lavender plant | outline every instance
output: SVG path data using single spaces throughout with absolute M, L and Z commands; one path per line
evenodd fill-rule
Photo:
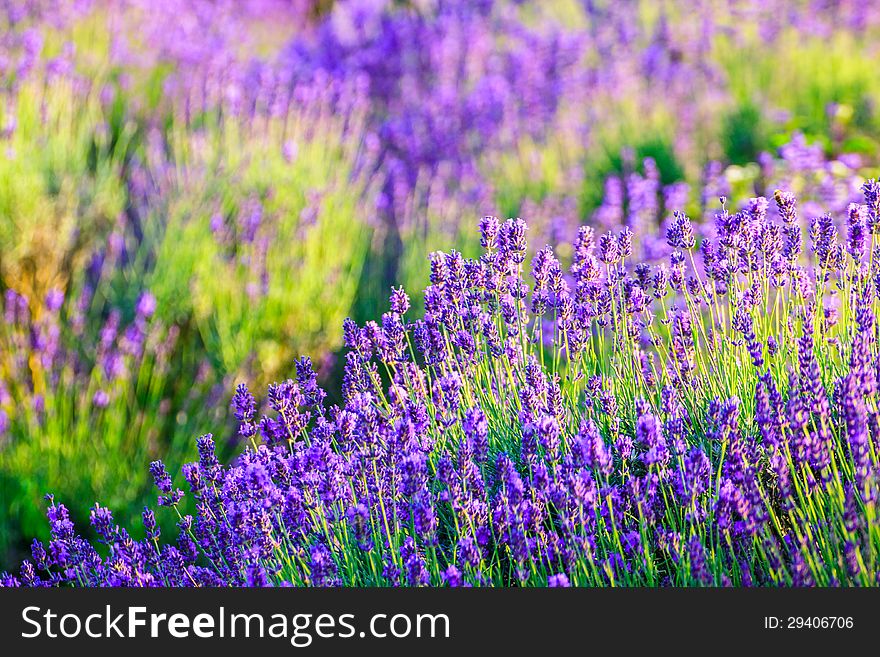
M 43 493 L 50 485 L 67 499 L 105 497 L 129 522 L 139 516 L 136 501 L 143 499 L 148 486 L 146 475 L 131 471 L 131 464 L 165 454 L 173 463 L 182 463 L 189 455 L 188 441 L 173 438 L 177 432 L 209 417 L 223 418 L 207 407 L 217 381 L 206 362 L 199 360 L 198 351 L 179 349 L 178 342 L 186 342 L 178 326 L 164 324 L 155 318 L 156 298 L 145 290 L 135 301 L 131 315 L 125 306 L 113 306 L 104 299 L 107 272 L 113 270 L 117 253 L 93 258 L 84 280 L 75 281 L 67 296 L 59 289 L 50 290 L 45 299 L 33 299 L 8 288 L 1 303 L 3 318 L 0 328 L 0 478 L 4 501 L 0 514 L 3 552 L 14 549 L 24 536 L 45 533 L 40 510 Z
M 0 516 L 0 555 L 17 554 L 24 536 L 44 533 L 39 501 L 50 480 L 63 497 L 106 498 L 127 522 L 139 516 L 147 486 L 130 464 L 164 455 L 177 466 L 191 456 L 192 445 L 173 438 L 210 418 L 221 424 L 228 413 L 210 400 L 229 371 L 271 376 L 291 346 L 325 356 L 337 346 L 324 326 L 339 323 L 347 312 L 368 239 L 369 226 L 353 220 L 353 207 L 370 196 L 354 169 L 356 160 L 368 166 L 357 87 L 317 81 L 288 93 L 280 81 L 251 85 L 243 96 L 213 104 L 195 94 L 183 98 L 179 89 L 203 77 L 199 89 L 218 82 L 218 63 L 204 59 L 219 33 L 231 41 L 240 30 L 237 20 L 216 24 L 218 6 L 187 9 L 214 24 L 194 53 L 173 49 L 138 57 L 133 19 L 149 6 L 83 3 L 69 12 L 45 12 L 35 3 L 11 3 L 0 9 L 0 109 L 5 121 L 0 139 L 0 287 L 6 294 L 6 322 L 0 334 L 0 474 L 4 503 Z M 166 3 L 159 12 L 167 19 L 178 3 Z M 190 250 L 179 250 L 182 234 Z
M 64 288 L 74 271 L 85 266 L 89 254 L 109 233 L 116 218 L 125 208 L 126 196 L 121 171 L 130 134 L 120 134 L 116 140 L 111 139 L 98 83 L 82 79 L 70 71 L 69 52 L 40 60 L 39 55 L 43 47 L 39 35 L 28 33 L 19 56 L 28 60 L 19 63 L 14 89 L 0 95 L 0 112 L 5 118 L 0 151 L 0 238 L 4 247 L 0 259 L 0 275 L 4 286 L 36 298 L 42 298 L 54 288 Z
M 125 527 L 140 511 L 144 479 L 130 464 L 160 456 L 176 471 L 188 431 L 224 424 L 228 409 L 211 398 L 229 372 L 258 384 L 284 373 L 295 353 L 311 353 L 322 379 L 343 337 L 333 330 L 345 315 L 374 320 L 391 283 L 404 284 L 384 321 L 349 330 L 344 385 L 328 387 L 340 408 L 321 403 L 304 363 L 301 380 L 272 389 L 265 423 L 240 419 L 246 434 L 222 443 L 221 453 L 254 440 L 241 462 L 218 470 L 209 495 L 197 484 L 177 505 L 197 544 L 209 537 L 207 508 L 229 512 L 215 548 L 164 547 L 177 575 L 127 538 L 101 510 L 90 532 L 106 543 L 88 578 L 108 584 L 108 567 L 142 582 L 279 582 L 535 584 L 808 582 L 870 583 L 876 575 L 873 494 L 856 480 L 856 463 L 876 465 L 873 397 L 853 358 L 873 311 L 875 187 L 862 188 L 878 152 L 876 38 L 880 14 L 867 2 L 562 2 L 341 0 L 331 4 L 275 0 L 123 2 L 9 0 L 0 6 L 0 280 L 7 319 L 0 333 L 0 460 L 4 498 L 0 545 L 45 530 L 33 509 L 48 487 L 62 499 L 104 499 Z M 238 482 L 250 463 L 270 469 L 264 496 L 274 510 L 289 493 L 305 501 L 294 516 L 269 514 L 274 557 L 251 526 L 262 492 Z M 483 235 L 484 255 L 469 222 L 484 212 L 532 218 L 532 252 L 521 249 L 526 233 L 518 223 Z M 38 575 L 45 582 L 85 578 L 89 549 L 68 537 L 77 556 Z M 579 441 L 596 433 L 610 456 L 578 457 Z M 275 450 L 275 425 L 294 433 L 288 456 Z M 475 261 L 456 254 L 424 260 L 424 253 L 452 245 Z M 98 277 L 84 270 L 95 250 L 105 253 Z M 424 563 L 425 576 L 410 577 L 406 562 Z M 572 516 L 580 494 L 593 515 Z M 852 438 L 867 417 L 869 439 Z
M 256 107 L 238 108 L 232 103 L 199 118 L 199 127 L 182 120 L 148 149 L 144 165 L 133 180 L 144 238 L 140 250 L 147 252 L 141 271 L 167 319 L 179 322 L 191 317 L 210 357 L 224 373 L 274 375 L 300 351 L 327 357 L 342 344 L 327 327 L 338 325 L 350 311 L 369 245 L 371 226 L 356 215 L 376 202 L 370 179 L 369 140 L 364 129 L 362 91 L 356 86 L 336 86 L 324 78 L 290 91 L 270 81 L 266 84 Z
M 748 209 L 731 214 L 723 203 L 715 216 L 717 238 L 699 240 L 687 215 L 677 212 L 666 232 L 670 262 L 654 265 L 633 259 L 633 234 L 579 230 L 567 272 L 548 247 L 538 251 L 527 273 L 524 221 L 481 219 L 481 257 L 468 260 L 456 252 L 433 253 L 423 318 L 409 322 L 409 298 L 396 288 L 381 322 L 343 325 L 347 348 L 343 405 L 327 407 L 308 358 L 298 361 L 295 378 L 270 386 L 264 409 L 241 383 L 231 403 L 248 446 L 233 465 L 221 465 L 210 433 L 198 439 L 199 460 L 183 467 L 179 489 L 161 460 L 150 464 L 160 509 L 144 509 L 142 531 L 117 526 L 108 507 L 94 506 L 90 522 L 99 539 L 94 545 L 77 534 L 64 505 L 49 497 L 50 543 L 37 542 L 19 574 L 3 576 L 6 585 L 276 585 L 621 586 L 877 585 L 880 548 L 877 377 L 878 182 L 864 183 L 864 204 L 853 204 L 839 224 L 828 214 L 803 222 L 794 195 L 778 190 L 773 197 L 780 219 L 770 216 L 768 198 L 754 198 Z M 180 518 L 177 540 L 160 543 L 155 517 L 164 511 Z

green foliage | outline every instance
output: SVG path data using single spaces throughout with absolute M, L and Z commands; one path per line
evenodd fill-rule
M 760 127 L 759 117 L 766 125 L 763 132 L 757 129 L 750 138 L 758 151 L 770 146 L 769 137 L 774 133 L 788 134 L 797 130 L 812 138 L 824 140 L 833 152 L 856 151 L 876 156 L 880 142 L 880 120 L 876 109 L 880 94 L 880 72 L 876 65 L 876 54 L 868 37 L 860 38 L 842 31 L 826 39 L 804 37 L 793 32 L 780 36 L 770 48 L 756 40 L 735 46 L 725 39 L 718 39 L 713 52 L 726 74 L 731 93 L 738 105 L 728 122 L 728 135 L 742 139 L 747 136 L 749 126 Z M 735 148 L 728 155 L 745 155 Z
M 344 135 L 338 122 L 327 116 L 316 124 L 292 114 L 256 133 L 235 121 L 218 120 L 198 131 L 179 125 L 168 135 L 172 162 L 155 163 L 157 170 L 169 171 L 145 223 L 148 248 L 155 249 L 145 281 L 157 297 L 161 314 L 172 322 L 192 317 L 211 360 L 223 372 L 265 379 L 285 374 L 300 354 L 326 355 L 339 346 L 338 328 L 349 312 L 369 244 L 369 227 L 357 216 L 368 187 L 352 171 L 360 144 Z M 281 144 L 289 144 L 287 157 Z
M 83 93 L 64 80 L 50 85 L 30 83 L 21 89 L 15 102 L 17 121 L 16 129 L 0 151 L 0 243 L 4 244 L 0 257 L 0 275 L 3 285 L 34 298 L 42 298 L 53 287 L 64 288 L 73 271 L 82 266 L 83 259 L 101 236 L 107 234 L 112 223 L 125 208 L 126 196 L 119 153 L 125 150 L 128 135 L 124 130 L 112 144 L 105 130 L 102 109 L 94 92 Z M 11 111 L 0 97 L 0 113 Z

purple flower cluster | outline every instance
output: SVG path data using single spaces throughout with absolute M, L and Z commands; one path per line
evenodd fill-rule
M 144 510 L 142 540 L 116 525 L 108 510 L 96 506 L 90 519 L 100 550 L 75 532 L 66 508 L 50 498 L 51 541 L 38 543 L 18 575 L 4 575 L 5 585 L 89 585 L 258 586 L 270 584 L 423 586 L 714 585 L 875 585 L 878 581 L 878 427 L 877 256 L 868 261 L 835 242 L 832 218 L 819 217 L 811 249 L 791 249 L 789 258 L 780 247 L 785 230 L 796 224 L 794 197 L 780 191 L 777 220 L 762 197 L 732 215 L 723 204 L 715 219 L 716 239 L 697 241 L 686 215 L 676 214 L 666 236 L 673 250 L 668 264 L 636 262 L 631 234 L 579 232 L 567 271 L 549 248 L 538 251 L 526 273 L 525 222 L 486 217 L 479 223 L 484 252 L 474 260 L 455 252 L 433 254 L 423 318 L 409 321 L 407 294 L 396 288 L 381 322 L 345 323 L 346 359 L 342 403 L 328 408 L 307 358 L 296 364 L 296 377 L 271 386 L 264 404 L 239 384 L 231 404 L 248 446 L 231 466 L 219 463 L 212 435 L 198 438 L 199 459 L 183 467 L 180 489 L 160 460 L 150 466 L 161 506 L 179 513 L 177 541 L 160 543 L 155 511 Z M 838 296 L 850 311 L 836 324 L 825 321 L 824 304 Z M 854 208 L 847 218 L 870 216 L 873 182 L 865 185 L 867 209 Z M 865 219 L 864 249 L 878 247 Z

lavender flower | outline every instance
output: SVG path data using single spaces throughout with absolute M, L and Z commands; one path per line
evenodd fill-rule
M 404 322 L 410 301 L 402 288 L 392 288 L 390 312 L 361 326 L 346 320 L 341 395 L 329 397 L 318 383 L 322 372 L 306 356 L 292 361 L 291 378 L 269 385 L 264 400 L 238 384 L 227 411 L 240 426 L 233 461 L 223 463 L 223 429 L 196 438 L 197 459 L 181 468 L 189 493 L 176 489 L 165 460 L 154 460 L 148 468 L 159 494 L 158 503 L 134 513 L 135 532 L 101 504 L 88 517 L 95 545 L 79 534 L 66 507 L 49 497 L 47 542 L 32 545 L 32 558 L 3 584 L 223 586 L 305 585 L 484 586 L 653 585 L 714 585 L 865 584 L 875 582 L 875 515 L 867 511 L 877 498 L 878 372 L 875 272 L 869 270 L 866 209 L 850 210 L 846 244 L 837 244 L 837 222 L 830 214 L 817 220 L 812 229 L 816 262 L 801 261 L 766 202 L 758 196 L 733 215 L 723 206 L 711 241 L 681 213 L 667 227 L 669 266 L 637 260 L 645 251 L 635 230 L 616 228 L 595 242 L 592 230 L 579 230 L 568 273 L 551 248 L 529 251 L 524 221 L 482 219 L 484 253 L 473 260 L 458 252 L 432 254 L 423 312 Z M 26 388 L 28 404 L 18 403 L 4 380 L 0 406 L 11 427 L 39 426 L 59 397 L 46 395 L 38 412 L 34 401 L 64 382 L 47 377 Z M 46 328 L 15 295 L 6 296 L 3 329 L 28 349 L 50 352 Z M 114 368 L 101 366 L 78 393 L 82 407 L 100 419 L 98 392 L 106 390 L 114 410 L 123 407 Z M 128 331 L 121 313 L 93 322 L 101 333 L 95 360 L 137 362 L 118 342 Z M 651 168 L 641 180 L 626 179 L 627 219 L 649 227 Z M 784 228 L 796 224 L 794 199 L 779 193 L 776 200 Z M 695 247 L 700 232 L 702 265 L 683 252 Z M 134 321 L 146 346 L 145 321 Z M 846 252 L 865 266 L 854 268 Z M 533 253 L 531 272 L 522 266 Z M 12 357 L 2 367 L 19 367 Z
M 683 212 L 676 211 L 673 216 L 673 221 L 667 229 L 667 243 L 674 248 L 688 250 L 694 248 L 696 242 L 690 220 Z

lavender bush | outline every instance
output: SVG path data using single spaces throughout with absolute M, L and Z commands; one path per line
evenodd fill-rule
M 223 372 L 274 376 L 300 352 L 326 357 L 342 345 L 329 327 L 338 325 L 350 311 L 370 244 L 371 224 L 359 218 L 375 202 L 369 164 L 369 142 L 364 138 L 362 93 L 357 86 L 338 87 L 328 80 L 318 80 L 272 100 L 272 108 L 236 116 L 229 104 L 200 118 L 200 126 L 182 124 L 171 129 L 167 139 L 170 156 L 154 144 L 135 178 L 136 205 L 144 234 L 140 251 L 147 253 L 146 264 L 134 263 L 157 297 L 160 314 L 179 322 L 191 317 L 210 357 Z
M 173 92 L 176 84 L 191 84 L 199 77 L 220 85 L 215 64 L 208 65 L 209 46 L 233 42 L 245 19 L 235 11 L 217 25 L 218 6 L 190 6 L 181 29 L 199 16 L 215 27 L 186 42 L 198 52 L 159 49 L 152 59 L 138 50 L 132 19 L 153 8 L 168 21 L 178 2 L 157 7 L 83 2 L 63 13 L 42 4 L 15 2 L 0 10 L 0 111 L 5 121 L 0 139 L 0 288 L 6 293 L 0 339 L 0 475 L 4 502 L 0 515 L 0 555 L 17 554 L 24 537 L 44 534 L 40 499 L 49 485 L 65 498 L 107 498 L 125 522 L 138 518 L 147 490 L 145 473 L 131 472 L 131 464 L 165 455 L 176 467 L 195 452 L 183 436 L 209 418 L 221 424 L 229 413 L 212 400 L 233 374 L 268 379 L 290 358 L 287 350 L 312 352 L 324 359 L 341 344 L 326 327 L 338 324 L 348 312 L 369 242 L 370 224 L 354 217 L 371 199 L 361 93 L 356 84 L 319 78 L 286 91 L 269 80 L 253 85 L 248 96 L 201 103 Z
M 60 501 L 101 499 L 128 528 L 149 498 L 146 473 L 131 464 L 162 458 L 171 472 L 197 452 L 187 436 L 204 427 L 245 429 L 217 445 L 224 462 L 250 443 L 252 449 L 210 481 L 218 500 L 196 486 L 177 506 L 199 544 L 209 509 L 221 504 L 232 524 L 197 559 L 180 544 L 190 584 L 210 570 L 222 581 L 307 581 L 313 549 L 328 568 L 326 582 L 412 583 L 403 563 L 421 558 L 429 580 L 473 583 L 511 583 L 684 582 L 689 562 L 703 556 L 714 583 L 745 583 L 733 564 L 747 564 L 753 581 L 793 583 L 800 558 L 817 583 L 874 581 L 873 494 L 857 480 L 849 423 L 874 422 L 872 397 L 847 421 L 858 336 L 865 334 L 874 265 L 875 188 L 880 138 L 879 10 L 860 0 L 619 1 L 325 0 L 6 0 L 0 10 L 0 353 L 0 549 L 9 563 L 20 561 L 27 535 L 53 541 L 38 509 L 46 489 Z M 281 384 L 265 402 L 271 421 L 240 420 L 221 398 L 236 379 L 257 388 L 289 374 L 299 353 L 313 357 L 316 382 L 303 363 L 296 384 Z M 263 553 L 252 523 L 257 492 L 229 493 L 242 468 L 255 459 L 268 469 L 274 559 Z M 273 427 L 298 427 L 285 475 L 275 470 Z M 481 239 L 471 223 L 486 213 L 531 220 Z M 83 540 L 126 543 L 102 510 Z M 595 429 L 611 455 L 608 467 L 576 454 Z M 278 499 L 296 489 L 304 510 L 288 519 Z M 481 561 L 468 570 L 456 546 L 469 536 Z M 313 445 L 330 445 L 326 468 L 314 469 Z M 142 553 L 154 582 L 164 581 L 159 558 Z M 867 521 L 844 534 L 837 519 L 844 512 Z M 397 286 L 390 315 L 376 324 L 391 285 Z M 418 435 L 425 462 L 399 460 L 417 453 L 406 432 Z M 159 532 L 173 532 L 175 514 L 158 514 Z M 708 480 L 681 472 L 702 470 L 696 446 L 709 462 Z M 658 431 L 668 449 L 647 457 Z M 531 297 L 512 286 L 519 275 L 532 286 Z M 593 518 L 572 515 L 577 495 Z M 77 503 L 69 518 L 82 525 L 87 511 Z M 482 432 L 486 449 L 461 447 Z M 347 315 L 364 328 L 336 330 Z M 439 247 L 464 255 L 424 257 Z M 574 568 L 590 553 L 591 571 Z M 848 566 L 827 566 L 841 553 Z M 535 259 L 534 273 L 516 268 Z
M 161 460 L 150 464 L 160 507 L 143 510 L 143 530 L 126 530 L 99 504 L 91 511 L 94 545 L 77 534 L 65 506 L 49 497 L 50 542 L 37 542 L 18 575 L 4 575 L 6 585 L 447 585 L 451 586 L 686 585 L 877 585 L 880 548 L 877 377 L 880 184 L 870 179 L 863 186 L 865 204 L 852 204 L 839 224 L 830 214 L 804 222 L 793 194 L 778 190 L 773 199 L 780 219 L 770 218 L 768 199 L 757 197 L 741 212 L 715 211 L 716 239 L 697 239 L 688 216 L 678 211 L 666 232 L 670 260 L 655 266 L 633 259 L 633 233 L 579 230 L 567 272 L 548 247 L 537 252 L 526 278 L 525 223 L 486 217 L 479 223 L 483 254 L 471 260 L 456 252 L 433 254 L 423 319 L 408 321 L 409 298 L 402 288 L 395 289 L 381 323 L 345 324 L 346 364 L 342 406 L 327 407 L 308 358 L 298 361 L 295 378 L 269 387 L 264 415 L 244 384 L 235 391 L 231 405 L 249 446 L 232 466 L 219 463 L 210 433 L 198 439 L 199 460 L 184 466 L 179 489 Z M 177 540 L 161 542 L 155 519 L 163 512 L 179 517 Z
M 136 519 L 140 511 L 131 509 L 131 501 L 144 497 L 148 480 L 144 473 L 132 472 L 131 464 L 163 454 L 173 463 L 182 463 L 190 451 L 187 440 L 173 437 L 183 430 L 193 430 L 208 417 L 223 419 L 208 406 L 218 390 L 217 379 L 208 362 L 202 359 L 178 325 L 166 324 L 156 317 L 156 298 L 145 290 L 133 300 L 133 310 L 111 303 L 102 295 L 122 255 L 116 248 L 93 256 L 85 273 L 70 284 L 68 297 L 58 287 L 49 291 L 44 299 L 35 299 L 8 288 L 0 304 L 3 314 L 0 323 L 0 476 L 4 502 L 0 510 L 3 532 L 0 546 L 7 549 L 26 536 L 44 532 L 41 501 L 46 489 L 51 487 L 68 499 L 87 499 L 106 495 L 123 518 Z

